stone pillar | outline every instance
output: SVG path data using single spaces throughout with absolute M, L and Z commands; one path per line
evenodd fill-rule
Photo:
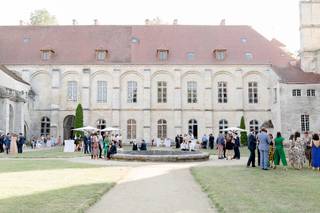
M 205 69 L 204 76 L 205 81 L 204 82 L 204 97 L 203 95 L 204 101 L 203 99 L 204 107 L 204 119 L 205 117 L 204 130 L 206 132 L 199 132 L 199 136 L 203 135 L 204 133 L 209 134 L 213 132 L 213 103 L 212 96 L 213 98 L 212 90 L 213 92 L 212 83 L 212 70 L 210 69 Z
M 6 99 L 4 101 L 4 114 L 5 126 L 4 124 L 5 128 L 4 130 L 6 133 L 10 132 L 10 114 L 9 105 L 9 101 L 10 100 Z
M 143 95 L 144 93 L 143 100 L 143 138 L 148 142 L 152 141 L 151 140 L 151 70 L 149 69 L 144 69 L 143 75 L 144 73 L 144 90 Z
M 59 117 L 60 103 L 59 105 L 60 99 L 60 89 L 61 83 L 60 81 L 61 73 L 60 69 L 52 69 L 51 76 L 51 92 L 52 96 L 51 99 L 51 103 L 50 110 L 51 108 L 50 121 L 50 135 L 56 138 L 60 135 L 63 133 L 58 131 L 59 121 Z M 62 120 L 61 124 L 62 126 L 62 122 L 63 122 Z
M 182 121 L 182 95 L 181 74 L 181 70 L 179 69 L 175 69 L 174 76 L 174 117 L 174 126 L 176 134 L 181 134 L 183 133 L 182 128 L 183 128 Z
M 113 72 L 113 79 L 112 98 L 112 126 L 116 128 L 121 128 L 120 119 L 120 102 L 121 104 L 120 98 L 121 100 L 120 93 L 120 74 L 121 70 L 119 69 L 114 69 Z
M 83 112 L 84 126 L 89 125 L 89 121 L 90 111 L 89 112 L 90 104 L 90 78 L 91 70 L 88 68 L 86 68 L 82 70 L 81 88 L 81 103 L 83 108 Z
M 24 127 L 24 106 L 23 108 L 24 102 L 18 101 L 20 102 L 16 102 L 14 109 L 14 131 L 16 134 L 23 133 Z
M 1 114 L 0 119 L 0 130 L 5 131 L 6 131 L 6 115 L 7 117 L 6 108 L 6 101 L 5 99 L 0 97 L 0 116 Z

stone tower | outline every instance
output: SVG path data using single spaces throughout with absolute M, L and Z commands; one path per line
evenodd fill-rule
M 300 51 L 301 57 L 301 68 L 306 72 L 313 72 L 320 73 L 320 0 L 300 0 L 300 31 L 301 47 Z

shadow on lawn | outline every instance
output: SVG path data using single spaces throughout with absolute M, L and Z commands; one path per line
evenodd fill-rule
M 114 183 L 100 183 L 98 184 L 82 185 L 65 188 L 56 190 L 52 190 L 48 191 L 25 196 L 18 196 L 4 199 L 0 199 L 1 213 L 15 213 L 19 212 L 28 213 L 44 213 L 42 212 L 51 213 L 64 213 L 83 212 L 97 201 L 105 193 L 114 186 Z

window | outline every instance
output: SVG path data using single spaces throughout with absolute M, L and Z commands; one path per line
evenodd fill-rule
M 96 50 L 96 59 L 99 61 L 105 61 L 105 60 L 107 56 L 108 51 L 106 50 Z
M 137 82 L 133 81 L 129 81 L 128 84 L 128 103 L 137 103 Z
M 258 86 L 257 82 L 249 82 L 248 85 L 248 99 L 250 100 L 248 100 L 250 104 L 254 103 L 258 103 Z
M 247 38 L 244 38 L 244 37 L 240 39 L 242 43 L 247 43 Z
M 196 140 L 198 137 L 198 128 L 197 121 L 195 119 L 191 119 L 190 121 L 189 119 L 188 126 L 188 132 L 192 134 Z
M 194 60 L 195 56 L 195 53 L 193 52 L 188 52 L 187 55 L 187 59 L 190 60 Z
M 167 137 L 167 121 L 163 119 L 159 120 L 158 120 L 157 124 L 158 128 L 157 134 L 158 138 L 162 138 L 163 139 Z
M 292 96 L 301 96 L 301 89 L 293 89 L 292 92 Z
M 217 50 L 219 49 L 215 50 L 214 51 L 214 52 L 216 60 L 223 61 L 225 58 L 226 54 L 226 50 L 225 49 Z
M 160 82 L 157 82 L 158 90 L 158 103 L 167 103 L 167 82 L 162 81 L 158 81 Z
M 45 61 L 50 59 L 51 53 L 51 52 L 47 50 L 43 50 L 42 52 L 41 50 L 41 56 L 42 60 L 44 60 Z
M 307 96 L 315 96 L 315 89 L 308 89 L 307 92 Z
M 256 120 L 251 120 L 249 123 L 249 128 L 251 132 L 252 129 L 256 132 L 260 131 L 259 130 L 259 122 Z
M 107 102 L 107 82 L 105 81 L 97 81 L 97 102 L 99 103 L 103 103 Z
M 129 119 L 127 122 L 127 139 L 136 139 L 136 121 L 133 119 Z
M 225 133 L 227 132 L 223 130 L 228 128 L 228 121 L 224 119 L 223 119 L 219 121 L 219 133 L 221 133 L 225 132 Z
M 101 129 L 105 129 L 106 127 L 106 121 L 104 119 L 100 119 L 95 123 L 97 124 L 97 128 L 101 130 Z
M 246 53 L 245 54 L 245 59 L 249 61 L 253 59 L 253 54 L 249 52 L 248 52 Z
M 188 103 L 197 103 L 197 82 L 193 81 L 189 81 L 188 83 L 187 81 L 187 97 Z
M 160 61 L 164 61 L 168 59 L 168 57 L 169 51 L 167 50 L 157 50 L 158 57 Z
M 309 116 L 310 115 L 301 115 L 301 131 L 303 132 L 310 131 Z
M 227 103 L 227 82 L 218 82 L 218 103 Z
M 50 134 L 50 119 L 47 117 L 43 117 L 41 120 L 41 135 L 42 135 L 46 136 Z
M 71 101 L 77 101 L 77 82 L 75 81 L 68 81 L 67 86 L 68 91 L 67 92 L 68 96 L 68 100 Z
M 273 93 L 274 97 L 273 103 L 277 103 L 277 88 L 274 88 L 273 91 L 274 95 Z

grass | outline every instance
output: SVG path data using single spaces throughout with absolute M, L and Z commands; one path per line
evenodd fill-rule
M 199 167 L 192 169 L 192 173 L 216 207 L 219 212 L 227 212 L 265 213 L 269 212 L 283 213 L 318 212 L 320 208 L 319 196 L 320 186 L 319 181 L 320 173 L 306 169 L 301 171 L 290 169 L 286 172 L 280 168 L 270 171 L 263 171 L 259 169 L 240 167 Z
M 51 149 L 39 150 L 24 152 L 21 154 L 10 154 L 8 155 L 4 153 L 0 153 L 0 158 L 68 158 L 79 157 L 88 156 L 81 152 L 75 152 L 71 153 L 67 152 L 63 152 L 63 147 L 55 147 Z
M 21 212 L 25 213 L 60 212 L 84 212 L 89 206 L 93 204 L 121 178 L 128 171 L 124 168 L 108 167 L 79 163 L 74 163 L 63 160 L 48 160 L 44 159 L 40 160 L 26 159 L 4 159 L 0 161 L 0 199 L 1 213 L 10 213 Z

